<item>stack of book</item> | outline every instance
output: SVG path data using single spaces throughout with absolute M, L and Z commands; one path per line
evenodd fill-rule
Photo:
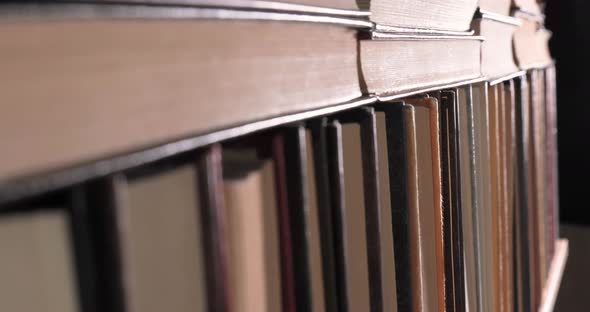
M 0 106 L 0 249 L 0 308 L 7 311 L 112 311 L 116 312 L 185 311 L 373 311 L 551 311 L 567 256 L 567 242 L 558 238 L 558 215 L 555 68 L 547 48 L 550 33 L 543 28 L 542 5 L 533 0 L 328 0 L 261 1 L 257 0 L 98 0 L 1 3 L 0 88 L 5 104 Z

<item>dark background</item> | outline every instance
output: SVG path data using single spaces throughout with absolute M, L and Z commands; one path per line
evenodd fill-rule
M 558 120 L 560 215 L 561 226 L 560 235 L 570 241 L 568 259 L 555 309 L 559 312 L 580 311 L 590 311 L 590 258 L 590 209 L 587 198 L 590 197 L 588 186 L 590 179 L 590 108 L 587 100 L 590 88 L 590 0 L 548 0 L 545 7 L 546 25 L 553 33 L 550 43 L 551 52 L 556 62 L 557 76 Z
M 552 54 L 556 61 L 557 69 L 559 161 L 560 177 L 560 210 L 562 222 L 590 225 L 590 213 L 586 196 L 590 196 L 590 191 L 587 186 L 590 178 L 590 109 L 588 98 L 590 91 L 590 31 L 590 1 L 584 0 L 549 0 L 546 5 L 546 27 L 553 32 L 550 44 Z

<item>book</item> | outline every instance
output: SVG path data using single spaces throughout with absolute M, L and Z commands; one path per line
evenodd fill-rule
M 68 206 L 67 211 L 70 222 L 70 226 L 69 233 L 71 237 L 71 247 L 74 260 L 72 264 L 76 273 L 77 290 L 79 306 L 78 310 L 92 312 L 101 310 L 106 307 L 101 302 L 107 301 L 100 297 L 99 284 L 100 276 L 98 262 L 100 257 L 94 242 L 94 232 L 93 228 L 96 223 L 91 205 L 87 202 L 88 187 L 79 185 L 70 189 L 63 203 Z
M 281 226 L 281 231 L 289 230 L 291 250 L 291 255 L 285 255 L 282 261 L 292 258 L 291 271 L 300 273 L 292 277 L 293 290 L 291 289 L 293 300 L 291 305 L 300 309 L 311 310 L 314 303 L 314 310 L 323 309 L 323 293 L 319 252 L 319 232 L 317 220 L 317 206 L 315 202 L 315 182 L 312 187 L 308 185 L 313 177 L 313 171 L 309 171 L 308 158 L 309 154 L 303 125 L 294 125 L 286 128 L 282 132 L 283 151 L 276 150 L 276 154 L 281 154 L 284 159 L 283 171 L 285 176 L 290 177 L 284 182 L 287 202 L 287 218 L 281 218 L 289 222 L 288 226 Z M 312 285 L 316 288 L 314 297 Z M 315 242 L 313 248 L 311 242 Z
M 480 273 L 481 291 L 486 296 L 481 296 L 481 304 L 484 309 L 494 309 L 494 305 L 496 296 L 494 292 L 493 280 L 494 276 L 493 272 L 494 268 L 493 261 L 494 256 L 492 249 L 492 202 L 491 189 L 492 185 L 491 178 L 490 139 L 489 110 L 488 83 L 472 84 L 474 137 L 475 169 L 477 173 L 477 197 L 478 201 L 477 212 L 479 213 L 478 226 L 479 247 L 481 258 L 481 269 Z
M 435 256 L 436 266 L 436 283 L 438 301 L 437 305 L 439 310 L 444 309 L 446 296 L 445 281 L 445 269 L 444 250 L 447 243 L 444 240 L 444 235 L 445 219 L 443 218 L 442 179 L 440 151 L 440 139 L 439 137 L 440 129 L 439 101 L 435 98 L 429 96 L 427 97 L 411 98 L 407 100 L 410 103 L 418 110 L 420 110 L 420 115 L 424 113 L 425 108 L 429 115 L 428 126 L 424 125 L 423 129 L 429 129 L 430 133 L 427 137 L 430 141 L 431 174 L 432 186 L 434 229 Z M 420 116 L 419 120 L 426 125 L 424 116 Z M 430 189 L 426 185 L 425 188 Z M 423 170 L 424 174 L 427 172 Z
M 540 285 L 537 286 L 541 292 L 544 288 L 547 277 L 549 261 L 547 253 L 546 226 L 545 222 L 546 218 L 547 205 L 546 198 L 546 167 L 545 158 L 543 154 L 545 149 L 544 145 L 546 141 L 545 136 L 545 114 L 543 98 L 544 94 L 543 86 L 544 80 L 542 72 L 533 70 L 530 74 L 531 110 L 531 121 L 533 157 L 533 169 L 535 196 L 535 202 L 534 213 L 536 217 L 536 225 L 537 237 L 536 246 L 538 265 L 536 269 L 538 272 Z
M 490 14 L 489 13 L 502 15 L 506 16 L 510 16 L 511 10 L 512 0 L 479 0 L 478 4 L 480 12 L 486 14 Z
M 270 179 L 264 182 L 271 184 L 265 187 L 274 187 L 276 208 L 276 214 L 267 212 L 269 218 L 277 218 L 276 229 L 272 222 L 267 222 L 269 226 L 269 231 L 266 235 L 278 235 L 279 245 L 280 284 L 270 286 L 281 290 L 281 307 L 282 311 L 289 312 L 296 311 L 297 307 L 296 281 L 295 266 L 294 262 L 297 261 L 293 245 L 295 244 L 297 235 L 302 236 L 298 232 L 301 228 L 296 224 L 292 224 L 292 213 L 296 208 L 291 205 L 292 200 L 289 196 L 290 185 L 287 170 L 287 161 L 285 141 L 285 137 L 279 134 L 275 134 L 268 137 L 270 150 L 265 147 L 261 151 L 268 153 L 271 158 L 273 169 L 273 175 L 274 179 Z M 270 192 L 266 189 L 264 193 Z M 276 234 L 272 231 L 277 230 Z M 271 257 L 275 255 L 271 253 Z
M 481 271 L 480 264 L 479 245 L 480 239 L 477 232 L 479 232 L 478 223 L 479 213 L 478 208 L 477 189 L 474 148 L 473 100 L 472 86 L 466 86 L 456 89 L 457 95 L 457 102 L 459 122 L 459 139 L 463 144 L 460 145 L 460 152 L 461 196 L 462 194 L 461 202 L 463 221 L 462 225 L 464 236 L 466 303 L 469 311 L 474 311 L 481 307 L 480 300 L 482 300 L 481 295 L 480 276 L 477 274 Z
M 300 125 L 284 129 L 285 152 L 288 181 L 289 208 L 293 247 L 294 271 L 301 273 L 295 276 L 297 307 L 315 311 L 323 311 L 327 308 L 323 275 L 328 272 L 322 268 L 322 259 L 329 258 L 327 250 L 320 247 L 322 242 L 322 233 L 328 232 L 327 227 L 319 226 L 331 223 L 331 213 L 327 210 L 328 216 L 324 212 L 326 206 L 320 206 L 321 201 L 318 195 L 317 187 L 314 151 L 319 148 L 313 144 L 312 132 Z M 392 255 L 389 260 L 393 261 Z
M 223 152 L 221 144 L 213 144 L 202 152 L 196 161 L 199 185 L 198 193 L 200 197 L 199 204 L 200 208 L 205 266 L 206 270 L 206 280 L 208 309 L 216 309 L 220 311 L 229 311 L 231 305 L 230 284 L 229 286 L 230 270 L 229 265 L 230 261 L 229 233 L 223 183 Z
M 350 0 L 330 0 L 326 1 L 310 0 L 282 0 L 276 1 L 254 0 L 162 0 L 131 0 L 126 3 L 141 4 L 152 4 L 173 6 L 218 7 L 224 7 L 248 9 L 261 10 L 289 11 L 307 13 L 318 13 L 340 15 L 360 15 L 359 13 L 345 12 L 344 11 L 359 11 L 359 8 L 356 1 Z M 99 0 L 99 2 L 109 3 L 109 0 Z
M 481 66 L 482 74 L 490 79 L 494 79 L 509 75 L 518 71 L 518 68 L 514 62 L 514 58 L 512 52 L 512 40 L 514 33 L 519 25 L 519 20 L 510 17 L 487 14 L 482 14 L 480 18 L 473 19 L 472 26 L 476 34 L 486 38 L 482 45 L 481 52 Z
M 328 206 L 320 206 L 318 196 L 315 166 L 315 161 L 312 134 L 310 130 L 306 130 L 305 135 L 305 153 L 307 182 L 308 194 L 307 200 L 309 205 L 308 212 L 309 245 L 311 285 L 311 291 L 312 311 L 322 312 L 326 310 L 326 298 L 324 284 L 324 279 L 325 273 L 322 266 L 323 257 L 329 250 L 324 251 L 322 247 L 322 232 L 326 231 L 326 228 L 322 226 L 326 221 L 322 220 L 323 216 L 321 212 Z
M 69 218 L 65 210 L 57 207 L 24 213 L 2 214 L 0 218 L 0 245 L 3 255 L 0 259 L 0 273 L 3 277 L 0 283 L 2 308 L 14 311 L 58 311 L 71 312 L 80 311 L 74 262 L 74 254 L 72 248 L 72 239 L 70 235 Z
M 495 295 L 494 306 L 498 309 L 505 309 L 505 294 L 503 286 L 505 282 L 504 275 L 504 265 L 503 232 L 504 228 L 503 209 L 502 180 L 500 130 L 501 129 L 500 112 L 501 100 L 502 96 L 499 91 L 501 85 L 494 85 L 489 87 L 488 96 L 489 136 L 490 151 L 491 203 L 491 231 L 493 271 L 493 281 L 492 283 Z
M 541 6 L 539 5 L 539 1 L 533 0 L 513 0 L 514 4 L 514 5 L 517 9 L 530 15 L 537 16 L 542 14 Z
M 345 213 L 343 217 L 345 221 L 345 249 L 350 251 L 347 262 L 347 285 L 354 282 L 354 286 L 347 286 L 348 292 L 348 309 L 355 310 L 364 304 L 365 298 L 359 296 L 358 283 L 364 283 L 366 277 L 368 284 L 368 296 L 370 309 L 377 311 L 382 310 L 383 304 L 383 285 L 381 245 L 381 238 L 383 233 L 381 228 L 379 174 L 379 167 L 375 113 L 372 108 L 363 108 L 335 117 L 334 125 L 341 125 L 341 146 L 334 150 L 343 164 L 343 172 L 334 172 L 343 185 L 343 188 L 336 184 L 336 192 L 344 196 L 340 202 L 339 209 Z M 357 264 L 358 253 L 362 251 L 359 247 L 365 249 L 367 271 L 361 275 L 356 271 L 366 263 Z M 335 126 L 333 138 L 338 138 L 339 127 Z M 358 230 L 364 230 L 364 236 L 359 236 Z M 363 209 L 363 215 L 356 210 Z M 364 221 L 364 227 L 357 224 Z
M 549 241 L 549 253 L 551 260 L 555 253 L 555 243 L 558 238 L 559 226 L 558 205 L 559 207 L 558 184 L 557 135 L 557 122 L 555 84 L 555 66 L 550 66 L 545 72 L 545 89 L 546 93 L 545 97 L 546 111 L 546 134 L 547 138 L 546 151 L 548 167 L 548 193 L 549 191 L 547 206 L 548 204 L 548 215 L 549 227 L 548 231 Z
M 357 2 L 360 8 L 371 12 L 370 20 L 377 24 L 377 29 L 387 30 L 393 28 L 398 31 L 403 28 L 431 30 L 454 31 L 461 32 L 469 30 L 469 24 L 477 6 L 476 0 L 455 0 L 451 1 L 429 0 L 423 0 L 411 2 L 398 0 L 394 1 L 376 0 L 361 0 Z
M 518 277 L 517 286 L 519 296 L 518 305 L 519 311 L 526 311 L 530 309 L 531 303 L 531 281 L 529 268 L 530 266 L 530 254 L 529 250 L 530 238 L 528 214 L 530 202 L 530 196 L 528 196 L 528 185 L 530 184 L 528 172 L 529 168 L 528 127 L 529 127 L 528 108 L 529 95 L 527 79 L 522 77 L 514 82 L 516 87 L 515 99 L 516 103 L 515 108 L 516 145 L 517 177 L 516 176 L 517 185 L 515 190 L 517 195 L 516 212 L 515 217 L 517 221 L 515 226 L 517 241 L 517 258 L 516 273 Z
M 227 215 L 229 250 L 229 281 L 232 307 L 240 311 L 275 311 L 280 310 L 282 305 L 281 290 L 281 282 L 280 245 L 278 223 L 278 211 L 274 186 L 275 173 L 272 160 L 260 156 L 255 148 L 224 149 L 223 159 L 224 163 L 224 189 Z
M 416 148 L 414 114 L 413 107 L 405 105 L 401 102 L 390 102 L 375 106 L 376 110 L 384 114 L 387 145 L 389 184 L 389 192 L 390 196 L 395 264 L 397 311 L 420 311 L 424 305 L 423 273 L 422 262 L 418 199 L 418 177 L 416 157 Z
M 21 103 L 16 106 L 4 106 L 0 112 L 0 133 L 8 133 L 21 124 L 31 124 L 18 138 L 11 136 L 2 139 L 6 153 L 0 166 L 0 181 L 100 158 L 262 119 L 342 103 L 361 96 L 357 66 L 356 29 L 370 26 L 368 22 L 344 19 L 320 19 L 313 23 L 300 15 L 200 8 L 178 18 L 158 6 L 150 6 L 138 16 L 130 13 L 122 17 L 110 17 L 107 12 L 117 12 L 117 7 L 102 11 L 105 15 L 91 18 L 61 17 L 57 20 L 41 18 L 44 5 L 40 4 L 41 11 L 26 17 L 15 18 L 2 29 L 6 37 L 1 48 L 5 52 L 2 91 L 8 101 Z M 42 58 L 36 54 L 39 49 L 45 50 Z M 236 106 L 236 94 L 240 95 L 240 104 Z M 166 11 L 160 17 L 156 13 L 160 10 Z M 25 86 L 18 81 L 29 81 Z M 61 12 L 58 7 L 51 12 Z M 299 87 L 305 84 L 305 92 Z
M 527 114 L 527 126 L 526 130 L 527 140 L 527 144 L 526 148 L 528 149 L 527 160 L 528 164 L 527 169 L 527 194 L 528 198 L 527 217 L 529 221 L 529 238 L 530 242 L 527 246 L 529 249 L 530 258 L 529 267 L 531 288 L 530 286 L 531 295 L 530 299 L 532 309 L 538 309 L 541 298 L 541 277 L 540 273 L 539 228 L 537 210 L 539 206 L 537 200 L 539 199 L 537 187 L 536 173 L 537 167 L 535 160 L 536 155 L 534 145 L 535 137 L 534 114 L 533 104 L 535 100 L 532 98 L 535 96 L 533 91 L 535 82 L 531 74 L 527 74 L 527 86 L 526 91 L 528 95 L 525 102 L 521 105 L 526 106 Z
M 443 238 L 441 226 L 445 223 L 442 216 L 440 181 L 440 167 L 438 144 L 433 142 L 438 140 L 439 127 L 437 118 L 439 113 L 433 110 L 438 108 L 436 99 L 430 98 L 410 98 L 405 101 L 406 105 L 414 107 L 416 135 L 416 152 L 417 158 L 419 201 L 419 216 L 421 244 L 420 249 L 422 255 L 424 298 L 424 308 L 433 311 L 444 311 L 444 297 L 445 293 L 444 284 L 444 257 L 441 252 L 440 244 Z
M 505 83 L 500 83 L 496 85 L 496 99 L 495 104 L 496 108 L 497 136 L 498 168 L 498 200 L 499 204 L 498 211 L 499 238 L 500 262 L 499 272 L 500 290 L 501 294 L 500 299 L 500 303 L 503 310 L 510 310 L 511 299 L 509 273 L 508 258 L 509 260 L 508 248 L 509 244 L 508 239 L 509 228 L 508 213 L 507 182 L 506 137 L 507 127 L 505 110 L 507 105 L 505 93 Z
M 396 286 L 395 265 L 392 212 L 393 208 L 391 202 L 389 169 L 390 171 L 387 131 L 386 113 L 378 109 L 375 112 L 378 155 L 378 159 L 380 202 L 381 228 L 381 241 L 382 267 L 383 311 L 386 312 L 397 312 L 397 297 Z
M 338 247 L 340 268 L 339 297 L 339 311 L 351 311 L 370 310 L 371 305 L 369 287 L 370 287 L 367 252 L 367 237 L 365 203 L 363 185 L 365 178 L 362 171 L 361 140 L 361 126 L 357 123 L 342 123 L 336 119 L 329 123 L 330 153 L 332 160 L 331 181 L 332 181 L 334 213 L 337 224 L 337 230 L 339 237 Z
M 552 62 L 552 59 L 549 50 L 549 41 L 551 37 L 551 32 L 544 28 L 542 26 L 537 20 L 531 20 L 527 15 L 520 13 L 515 16 L 521 19 L 521 26 L 514 32 L 514 52 L 517 64 L 522 69 L 537 68 L 549 66 Z
M 498 157 L 497 167 L 498 189 L 498 222 L 499 230 L 498 234 L 499 252 L 499 259 L 500 265 L 498 270 L 501 296 L 499 303 L 505 311 L 513 309 L 512 266 L 512 244 L 513 234 L 511 212 L 512 211 L 511 192 L 509 189 L 511 186 L 509 160 L 511 154 L 510 143 L 512 139 L 512 126 L 510 121 L 511 116 L 512 99 L 509 80 L 493 86 L 494 98 L 493 106 L 494 114 L 490 114 L 497 125 L 497 128 L 494 135 L 496 141 L 494 142 Z
M 531 89 L 530 76 L 519 80 L 520 93 L 520 129 L 522 133 L 521 141 L 522 151 L 519 151 L 522 165 L 522 171 L 521 186 L 524 190 L 523 200 L 526 200 L 526 206 L 521 208 L 521 232 L 523 232 L 523 239 L 528 239 L 528 241 L 522 244 L 523 265 L 524 269 L 523 275 L 528 276 L 523 287 L 525 308 L 527 304 L 533 309 L 538 307 L 539 297 L 538 289 L 539 279 L 537 269 L 536 224 L 534 217 L 534 207 L 535 203 L 533 167 L 534 165 L 531 153 L 533 153 L 531 131 L 532 126 L 531 113 Z
M 323 277 L 324 299 L 326 310 L 331 311 L 339 308 L 341 296 L 341 286 L 345 283 L 342 265 L 342 242 L 340 232 L 341 224 L 338 218 L 338 210 L 335 210 L 332 201 L 334 200 L 331 187 L 332 176 L 330 172 L 334 164 L 333 157 L 330 153 L 332 148 L 330 144 L 333 143 L 329 135 L 329 121 L 326 117 L 308 121 L 308 127 L 312 145 L 313 155 L 313 166 L 317 196 L 318 218 L 319 225 L 321 229 L 320 233 L 321 255 Z
M 424 283 L 425 275 L 424 257 L 422 253 L 423 245 L 421 234 L 422 231 L 421 226 L 418 175 L 416 137 L 415 112 L 413 107 L 404 105 L 402 108 L 402 116 L 406 129 L 404 132 L 406 144 L 406 166 L 407 182 L 405 191 L 408 199 L 406 208 L 408 217 L 408 231 L 403 234 L 408 236 L 409 240 L 410 253 L 409 255 L 411 263 L 409 286 L 412 288 L 412 311 L 418 311 L 428 306 L 428 300 Z M 399 226 L 397 223 L 393 226 Z
M 474 36 L 423 36 L 380 33 L 373 33 L 373 40 L 360 40 L 361 78 L 361 84 L 365 92 L 381 96 L 385 96 L 429 87 L 478 78 L 481 76 L 480 59 L 480 50 L 483 38 Z M 420 64 L 420 66 L 414 66 L 410 64 Z M 390 75 L 393 71 L 396 75 Z
M 515 268 L 514 264 L 515 254 L 514 252 L 515 248 L 514 244 L 516 235 L 514 215 L 515 203 L 515 177 L 514 173 L 516 169 L 515 162 L 516 139 L 515 128 L 515 106 L 516 104 L 515 91 L 516 93 L 514 81 L 510 80 L 504 83 L 504 130 L 505 172 L 505 194 L 506 202 L 505 207 L 506 233 L 506 242 L 505 246 L 506 254 L 506 265 L 507 271 L 506 286 L 508 297 L 508 309 L 515 309 L 514 303 L 516 298 L 516 289 L 514 286 L 514 280 Z
M 376 117 L 374 108 L 369 107 L 353 112 L 352 119 L 360 124 L 362 172 L 363 176 L 363 184 L 367 246 L 367 251 L 370 305 L 372 310 L 377 311 L 383 311 L 383 297 L 389 295 L 384 292 L 383 285 L 383 278 L 387 278 L 383 274 L 382 269 L 384 260 L 381 249 L 381 240 L 383 233 L 381 215 L 382 208 L 380 207 L 381 199 L 381 188 L 379 176 L 379 155 L 377 141 Z
M 445 272 L 447 295 L 445 302 L 447 310 L 462 309 L 465 305 L 465 268 L 464 264 L 462 207 L 461 203 L 462 193 L 461 186 L 460 165 L 461 161 L 459 152 L 461 148 L 461 142 L 459 141 L 460 125 L 456 90 L 442 90 L 433 94 L 440 100 L 439 115 L 441 128 L 439 133 L 441 162 L 441 174 L 444 178 L 442 184 L 442 191 L 443 209 L 446 213 L 442 218 L 447 220 L 445 237 L 447 244 L 445 261 Z
M 121 259 L 123 276 L 125 283 L 125 299 L 127 311 L 157 311 L 171 307 L 178 311 L 205 311 L 207 306 L 201 226 L 199 210 L 197 173 L 194 167 L 189 165 L 156 175 L 126 181 L 119 185 L 120 205 L 117 209 L 117 221 L 120 229 Z

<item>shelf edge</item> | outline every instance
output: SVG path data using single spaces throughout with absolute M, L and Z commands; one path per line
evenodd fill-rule
M 553 258 L 546 283 L 546 286 L 543 290 L 541 304 L 538 312 L 550 312 L 554 310 L 554 307 L 564 271 L 569 249 L 569 243 L 567 239 L 560 239 L 556 241 L 555 254 Z

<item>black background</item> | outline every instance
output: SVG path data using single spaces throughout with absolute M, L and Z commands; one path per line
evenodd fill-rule
M 546 16 L 546 27 L 553 32 L 550 44 L 551 52 L 556 61 L 557 75 L 558 119 L 558 131 L 560 183 L 560 218 L 562 222 L 577 224 L 590 224 L 590 216 L 588 200 L 590 193 L 588 186 L 590 178 L 590 115 L 590 107 L 588 101 L 590 90 L 590 1 L 584 0 L 549 0 L 546 4 L 545 12 Z
M 545 7 L 546 25 L 553 33 L 550 45 L 552 55 L 556 61 L 557 77 L 559 161 L 560 178 L 560 236 L 569 239 L 569 254 L 555 308 L 556 312 L 590 311 L 590 299 L 588 281 L 590 281 L 590 211 L 588 201 L 590 190 L 587 186 L 590 178 L 590 108 L 588 101 L 590 89 L 590 0 L 548 0 Z

